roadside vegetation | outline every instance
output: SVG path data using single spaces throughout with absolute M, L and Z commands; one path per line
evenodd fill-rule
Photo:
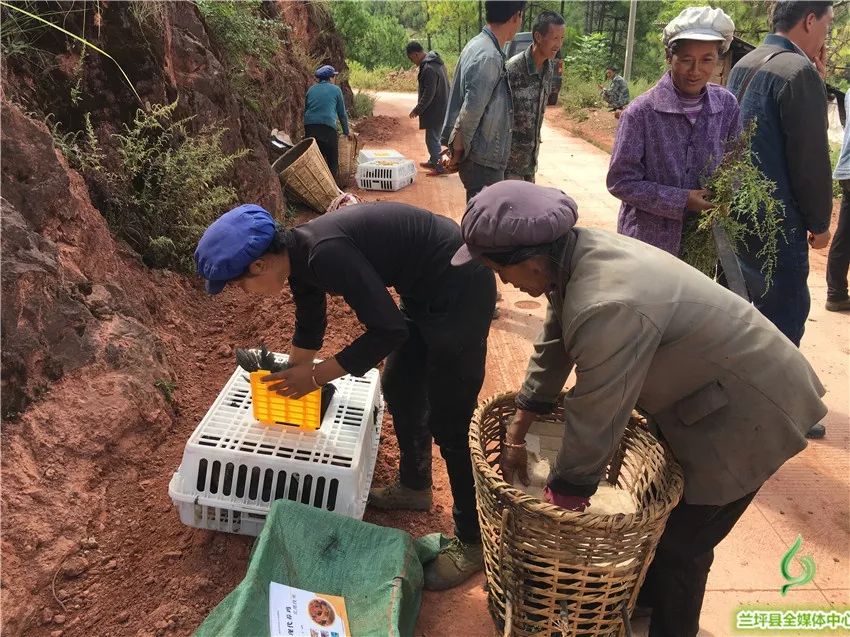
M 425 48 L 438 51 L 445 61 L 451 79 L 460 50 L 480 29 L 483 10 L 478 0 L 363 0 L 358 2 L 330 1 L 329 10 L 347 45 L 347 62 L 351 68 L 350 81 L 353 87 L 369 90 L 416 91 L 416 76 L 404 54 L 405 44 L 411 39 L 419 41 Z M 607 63 L 623 66 L 629 3 L 597 0 L 570 2 L 532 0 L 527 4 L 522 31 L 530 31 L 534 18 L 543 10 L 561 12 L 568 23 L 564 45 L 564 85 L 560 100 L 569 116 L 584 119 L 588 109 L 603 107 L 597 84 L 605 84 L 604 73 Z M 636 97 L 654 84 L 665 70 L 664 52 L 660 36 L 661 28 L 684 8 L 695 5 L 692 0 L 673 0 L 668 2 L 640 2 L 637 6 L 634 56 L 630 86 L 631 98 Z M 850 87 L 850 22 L 847 18 L 849 5 L 839 2 L 829 44 L 828 82 L 844 90 Z M 770 1 L 713 0 L 711 4 L 726 11 L 735 21 L 737 36 L 753 44 L 759 44 L 767 31 Z

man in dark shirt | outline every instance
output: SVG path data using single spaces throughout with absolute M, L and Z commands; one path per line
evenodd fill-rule
M 206 230 L 195 253 L 196 264 L 210 294 L 220 292 L 230 280 L 250 294 L 278 295 L 288 280 L 296 307 L 290 369 L 270 375 L 270 388 L 295 399 L 347 373 L 360 376 L 386 358 L 382 380 L 384 396 L 391 412 L 400 450 L 400 474 L 397 483 L 370 491 L 370 503 L 381 508 L 429 509 L 431 504 L 431 457 L 432 435 L 445 461 L 451 485 L 457 536 L 425 570 L 425 584 L 430 589 L 451 588 L 484 567 L 467 438 L 469 425 L 484 378 L 487 336 L 495 303 L 495 277 L 488 269 L 474 263 L 457 269 L 449 263 L 462 242 L 459 227 L 449 219 L 404 204 L 385 202 L 349 206 L 343 212 L 328 214 L 290 230 L 283 230 L 259 205 L 242 205 L 224 214 Z M 366 331 L 329 359 L 314 364 L 327 328 L 326 294 L 341 296 L 353 309 Z M 400 309 L 386 288 L 393 287 L 401 298 Z
M 738 256 L 754 305 L 795 345 L 800 346 L 810 308 L 810 295 L 807 282 L 809 270 L 809 250 L 826 248 L 830 238 L 829 226 L 832 207 L 832 188 L 828 138 L 827 99 L 824 82 L 818 71 L 823 65 L 824 46 L 833 17 L 832 1 L 783 0 L 775 4 L 771 17 L 772 32 L 763 44 L 743 57 L 730 72 L 728 87 L 739 100 L 742 121 L 756 120 L 756 132 L 751 142 L 755 160 L 763 174 L 776 183 L 775 197 L 784 205 L 783 236 L 780 240 L 775 272 L 769 286 L 762 273 L 764 243 L 750 239 Z M 808 436 L 821 439 L 825 434 L 824 425 L 816 424 Z
M 425 141 L 429 156 L 429 161 L 420 163 L 422 167 L 431 169 L 429 176 L 444 174 L 445 170 L 440 162 L 440 134 L 447 107 L 449 89 L 446 68 L 442 59 L 436 51 L 426 52 L 419 42 L 411 41 L 406 45 L 406 53 L 411 62 L 418 66 L 418 99 L 416 105 L 409 115 L 410 119 L 419 117 L 419 128 L 425 131 Z

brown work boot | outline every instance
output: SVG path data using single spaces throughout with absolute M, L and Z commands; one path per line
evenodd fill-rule
M 397 481 L 388 486 L 370 489 L 368 503 L 378 508 L 391 510 L 400 509 L 428 511 L 431 507 L 432 501 L 432 491 L 431 487 L 421 490 L 410 489 Z
M 426 590 L 443 590 L 455 587 L 484 568 L 483 547 L 481 543 L 468 544 L 455 537 L 440 552 L 434 560 L 424 565 L 424 586 Z

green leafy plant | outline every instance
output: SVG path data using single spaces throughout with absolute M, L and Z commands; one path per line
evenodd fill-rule
M 288 27 L 280 21 L 262 17 L 259 13 L 262 3 L 257 1 L 243 1 L 197 0 L 196 4 L 211 30 L 214 37 L 232 58 L 236 59 L 248 56 L 256 60 L 262 68 L 269 69 L 273 67 L 273 59 L 286 35 Z
M 578 36 L 570 54 L 565 57 L 565 67 L 568 71 L 570 76 L 580 80 L 600 82 L 603 76 L 609 53 L 609 42 L 605 33 L 592 33 L 587 35 Z
M 725 230 L 736 254 L 747 240 L 756 239 L 761 246 L 756 256 L 762 263 L 762 272 L 765 277 L 766 287 L 770 286 L 777 263 L 779 241 L 784 238 L 782 223 L 784 216 L 784 206 L 774 195 L 776 184 L 765 176 L 753 162 L 754 154 L 751 149 L 751 140 L 756 128 L 756 120 L 751 120 L 737 140 L 732 143 L 716 171 L 708 178 L 705 188 L 709 191 L 714 207 L 688 220 L 683 233 L 681 256 L 683 260 L 709 276 L 714 277 L 718 257 L 712 231 L 712 226 L 717 225 Z
M 346 42 L 346 54 L 349 59 L 356 60 L 369 69 L 379 66 L 388 66 L 394 68 L 403 67 L 409 63 L 405 54 L 405 46 L 409 36 L 396 18 L 388 15 L 380 15 L 370 10 L 369 2 L 331 2 L 328 6 L 337 30 Z
M 168 404 L 173 405 L 175 400 L 174 397 L 174 392 L 177 386 L 175 382 L 163 379 L 155 381 L 154 386 L 159 389 Z
M 53 114 L 49 114 L 44 120 L 50 131 L 55 147 L 60 150 L 72 167 L 78 170 L 92 170 L 96 171 L 101 169 L 104 157 L 89 114 L 87 112 L 84 116 L 85 131 L 77 131 L 63 132 L 59 122 L 53 120 Z
M 233 166 L 235 161 L 249 153 L 247 149 L 229 154 L 222 152 L 221 143 L 226 129 L 216 126 L 205 126 L 197 132 L 189 132 L 190 118 L 174 119 L 177 101 L 168 105 L 156 105 L 147 110 L 139 109 L 132 123 L 124 126 L 123 132 L 112 135 L 117 147 L 117 161 L 106 168 L 102 162 L 94 171 L 109 185 L 101 209 L 114 232 L 135 248 L 149 265 L 191 271 L 193 250 L 204 229 L 224 209 L 236 200 L 236 189 L 222 183 L 222 178 Z M 85 151 L 95 153 L 89 136 Z
M 372 116 L 374 111 L 374 107 L 376 100 L 376 95 L 359 90 L 354 93 L 352 112 L 351 110 L 351 117 L 355 119 Z

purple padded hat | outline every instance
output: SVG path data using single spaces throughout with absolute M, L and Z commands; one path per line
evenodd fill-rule
M 577 206 L 574 200 L 558 189 L 540 186 L 527 182 L 515 180 L 505 180 L 487 187 L 470 200 L 461 223 L 461 229 L 464 242 L 452 259 L 452 265 L 458 266 L 473 260 L 485 253 L 506 251 L 512 249 L 549 243 L 565 235 L 577 222 Z

